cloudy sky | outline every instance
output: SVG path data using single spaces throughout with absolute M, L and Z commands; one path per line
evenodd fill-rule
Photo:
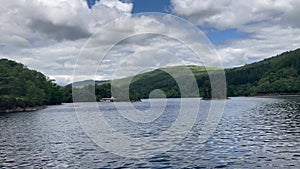
M 88 39 L 103 27 L 120 17 L 127 17 L 126 22 L 114 23 L 109 31 L 93 37 L 100 38 L 97 50 L 88 50 L 98 53 L 104 52 L 105 46 L 122 35 L 133 34 L 140 29 L 146 29 L 150 32 L 161 29 L 167 30 L 168 26 L 173 25 L 170 31 L 181 32 L 174 27 L 175 23 L 160 23 L 150 17 L 134 17 L 134 14 L 145 12 L 162 12 L 178 16 L 187 20 L 203 31 L 214 47 L 224 67 L 234 67 L 261 60 L 281 53 L 285 51 L 296 49 L 300 47 L 300 10 L 296 9 L 300 6 L 300 0 L 217 0 L 102 0 L 98 1 L 92 0 L 13 0 L 2 2 L 0 8 L 0 57 L 19 61 L 31 68 L 42 72 L 62 85 L 69 83 L 73 80 L 73 71 L 79 55 L 82 50 Z M 135 36 L 118 43 L 106 56 L 102 61 L 99 67 L 101 71 L 97 72 L 97 79 L 111 79 L 112 68 L 122 64 L 124 69 L 135 63 L 141 67 L 137 71 L 145 71 L 147 67 L 166 66 L 174 64 L 174 60 L 183 60 L 177 53 L 185 54 L 184 63 L 189 63 L 201 64 L 192 59 L 192 52 L 185 48 L 181 48 L 182 44 L 178 41 L 169 37 L 148 34 Z M 94 63 L 86 57 L 86 62 L 76 66 L 82 66 L 83 69 Z M 123 69 L 123 71 L 131 71 Z

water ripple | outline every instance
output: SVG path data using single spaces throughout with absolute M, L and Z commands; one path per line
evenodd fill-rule
M 197 139 L 205 118 L 210 104 L 206 101 L 199 101 L 201 109 L 197 122 L 187 137 L 181 142 L 165 153 L 144 159 L 135 159 L 120 157 L 103 149 L 92 142 L 82 129 L 76 117 L 71 103 L 60 106 L 51 106 L 46 109 L 34 112 L 24 113 L 14 113 L 0 114 L 0 168 L 107 168 L 297 168 L 300 164 L 300 97 L 270 98 L 240 98 L 228 99 L 222 119 L 213 135 L 202 145 L 198 144 Z M 178 108 L 180 101 L 176 99 L 172 99 L 168 102 L 166 111 L 155 122 L 143 124 L 132 122 L 120 116 L 113 105 L 109 103 L 100 103 L 99 108 L 103 113 L 108 122 L 119 131 L 134 137 L 152 137 L 167 129 L 174 121 L 178 114 Z M 133 103 L 136 108 L 142 111 L 149 110 L 149 102 Z M 157 144 L 168 141 L 172 142 L 172 140 L 156 140 Z

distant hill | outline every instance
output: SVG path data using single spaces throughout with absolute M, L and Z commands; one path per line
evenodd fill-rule
M 51 80 L 41 73 L 34 70 L 29 69 L 21 63 L 17 63 L 13 61 L 5 59 L 0 59 L 0 112 L 15 111 L 22 111 L 27 109 L 31 109 L 38 106 L 46 105 L 61 104 L 62 98 L 60 87 L 58 86 Z
M 246 96 L 265 95 L 288 94 L 300 94 L 300 49 L 297 50 L 283 53 L 274 57 L 269 58 L 262 61 L 235 68 L 228 69 L 224 69 L 227 83 L 227 96 Z M 209 77 L 207 73 L 207 69 L 213 72 L 219 68 L 206 68 L 202 66 L 188 65 L 190 66 L 177 66 L 158 69 L 137 75 L 133 77 L 124 78 L 97 84 L 96 87 L 95 94 L 97 99 L 104 97 L 111 97 L 111 84 L 114 83 L 114 90 L 118 91 L 114 97 L 124 99 L 126 97 L 118 94 L 127 92 L 126 85 L 130 79 L 129 94 L 131 99 L 142 98 L 148 98 L 152 91 L 156 89 L 162 90 L 167 98 L 176 98 L 181 97 L 179 87 L 175 79 L 185 82 L 181 84 L 187 93 L 186 97 L 195 97 L 194 91 L 196 90 L 194 86 L 189 86 L 192 82 L 190 76 L 194 76 L 196 80 L 199 92 L 199 96 L 209 98 L 211 90 Z M 187 69 L 191 70 L 192 74 L 187 74 L 187 72 L 182 70 Z M 151 97 L 164 97 L 160 94 L 155 94 Z M 66 92 L 66 96 L 70 95 L 70 93 Z M 71 86 L 69 86 L 69 90 L 71 93 Z M 71 97 L 69 96 L 69 101 L 71 101 Z M 79 83 L 82 84 L 89 84 L 87 83 Z
M 73 85 L 75 87 L 83 87 L 89 85 L 98 84 L 102 84 L 107 82 L 110 80 L 95 80 L 97 81 L 91 80 L 83 80 L 85 81 L 74 82 Z
M 136 95 L 141 98 L 148 98 L 148 97 L 152 90 L 158 89 L 162 90 L 167 98 L 174 98 L 181 97 L 181 95 L 178 83 L 175 81 L 177 80 L 182 82 L 180 86 L 185 89 L 185 94 L 189 97 L 198 97 L 194 94 L 195 86 L 190 86 L 193 82 L 193 80 L 196 80 L 197 84 L 199 79 L 203 79 L 208 80 L 207 72 L 205 67 L 201 66 L 187 65 L 189 66 L 179 66 L 169 67 L 158 69 L 138 75 L 134 77 L 130 86 L 131 90 L 138 94 Z M 201 95 L 204 95 L 204 90 L 199 87 Z M 206 68 L 212 70 L 217 68 Z M 184 70 L 189 69 L 191 73 Z
M 246 65 L 241 67 L 229 69 L 225 69 L 225 73 L 226 75 L 228 96 L 240 96 L 286 94 L 300 94 L 300 49 L 297 50 L 283 53 L 274 57 L 269 58 L 262 61 Z M 181 71 L 186 66 L 176 66 L 174 67 L 169 67 L 155 70 L 138 75 L 133 78 L 130 87 L 131 90 L 135 92 L 138 97 L 143 98 L 147 98 L 152 90 L 159 89 L 164 90 L 166 97 L 181 97 L 179 88 L 175 80 L 167 72 L 172 72 L 173 77 L 185 78 L 188 76 Z M 205 68 L 201 66 L 195 66 L 191 65 L 187 67 L 193 72 L 196 79 L 199 90 L 199 95 L 202 97 L 209 97 L 210 88 L 209 77 Z M 206 68 L 212 71 L 217 68 Z M 186 83 L 191 83 L 190 81 L 186 81 Z M 121 80 L 119 80 L 120 84 Z

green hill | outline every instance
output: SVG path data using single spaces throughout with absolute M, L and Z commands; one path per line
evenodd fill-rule
M 181 90 L 186 94 L 182 97 L 197 97 L 202 96 L 206 96 L 208 91 L 209 78 L 207 74 L 207 69 L 213 71 L 219 69 L 215 68 L 207 68 L 200 66 L 189 65 L 187 66 L 176 66 L 157 69 L 152 71 L 136 75 L 137 76 L 118 79 L 107 82 L 106 87 L 110 87 L 113 86 L 113 96 L 117 98 L 122 100 L 126 100 L 126 96 L 122 95 L 125 93 L 128 93 L 128 85 L 130 82 L 129 89 L 129 100 L 138 100 L 138 98 L 148 98 L 151 93 L 151 97 L 164 97 L 158 93 L 156 94 L 151 92 L 157 89 L 162 90 L 166 98 L 177 98 L 182 96 L 180 90 L 179 86 L 181 86 Z M 103 92 L 97 92 L 97 89 L 105 85 L 96 85 L 96 95 L 99 99 L 103 96 Z M 105 96 L 111 96 L 109 92 L 104 92 Z M 199 89 L 199 94 L 194 92 Z M 111 85 L 107 85 L 108 84 L 113 84 Z M 177 84 L 180 83 L 180 85 Z
M 241 67 L 229 69 L 225 69 L 227 84 L 227 96 L 248 96 L 253 95 L 288 94 L 299 94 L 300 90 L 300 49 L 297 50 L 283 53 L 274 57 L 269 58 L 262 61 L 246 65 Z M 187 79 L 186 84 L 191 84 L 189 76 L 182 71 L 185 66 L 176 66 L 174 67 L 170 67 L 158 69 L 135 76 L 132 80 L 130 86 L 130 90 L 138 97 L 143 98 L 147 98 L 151 92 L 156 89 L 161 89 L 168 98 L 176 97 L 180 97 L 181 95 L 179 88 L 174 78 Z M 196 66 L 190 65 L 188 67 L 196 78 L 200 97 L 209 97 L 210 93 L 210 86 L 209 77 L 205 68 L 201 66 Z M 122 89 L 123 78 L 119 80 L 116 80 L 116 84 Z M 212 71 L 217 68 L 207 68 Z M 172 76 L 169 73 L 171 72 Z
M 131 90 L 138 94 L 136 95 L 141 98 L 148 98 L 148 97 L 152 90 L 158 89 L 162 90 L 165 94 L 167 98 L 172 98 L 181 97 L 179 86 L 177 81 L 182 82 L 180 85 L 182 89 L 186 89 L 185 92 L 187 96 L 185 97 L 198 97 L 193 92 L 196 90 L 194 86 L 190 86 L 191 82 L 192 84 L 195 79 L 197 83 L 199 79 L 203 79 L 208 80 L 207 73 L 205 67 L 189 65 L 190 66 L 177 66 L 158 69 L 153 71 L 138 75 L 134 77 L 130 86 Z M 190 69 L 190 73 L 184 69 Z M 200 92 L 201 93 L 202 89 Z
M 211 88 L 208 74 L 205 67 L 191 65 L 187 66 L 177 66 L 158 69 L 131 77 L 109 81 L 103 84 L 97 84 L 95 87 L 95 93 L 98 100 L 103 97 L 111 97 L 111 95 L 121 100 L 128 100 L 128 97 L 122 94 L 127 93 L 129 84 L 129 100 L 136 100 L 139 98 L 148 98 L 150 94 L 153 97 L 164 97 L 161 93 L 150 93 L 156 89 L 162 90 L 167 98 L 177 98 L 182 96 L 179 88 L 178 81 L 183 83 L 179 84 L 185 91 L 185 97 L 196 97 L 198 96 L 210 98 Z M 225 72 L 227 84 L 227 96 L 244 96 L 265 95 L 288 94 L 300 94 L 300 49 L 297 50 L 283 53 L 274 57 L 269 58 L 262 61 L 235 68 L 225 69 Z M 197 83 L 196 86 L 191 86 L 192 82 L 193 82 L 191 76 L 195 78 Z M 206 68 L 213 72 L 218 68 Z M 87 86 L 82 89 L 82 94 L 85 88 L 87 89 L 92 86 Z M 194 91 L 199 90 L 199 94 L 195 95 Z M 186 68 L 190 70 L 192 74 L 187 73 Z M 113 91 L 118 91 L 111 93 L 111 86 L 113 86 Z M 69 91 L 71 91 L 71 86 L 69 86 Z
M 27 109 L 31 109 L 38 106 L 58 104 L 62 103 L 62 96 L 60 91 L 60 87 L 58 86 L 51 80 L 41 73 L 34 70 L 31 70 L 22 64 L 12 61 L 5 59 L 0 59 L 0 112 L 13 111 L 24 111 Z
M 256 95 L 279 94 L 296 94 L 300 92 L 300 49 L 296 49 L 298 50 L 283 53 L 274 57 L 269 58 L 259 62 L 254 63 L 240 67 L 226 70 L 226 76 L 228 87 L 228 95 L 232 96 L 249 95 Z

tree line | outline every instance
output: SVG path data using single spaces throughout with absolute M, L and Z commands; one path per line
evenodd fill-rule
M 298 50 L 286 52 L 271 58 L 266 59 L 260 62 L 254 63 L 237 68 L 227 69 L 226 72 L 226 76 L 229 96 L 251 96 L 258 95 L 281 94 L 300 94 L 300 49 L 296 49 Z
M 224 69 L 226 78 L 227 90 L 226 97 L 221 91 L 219 98 L 224 98 L 234 96 L 254 96 L 261 95 L 294 94 L 300 94 L 300 49 L 293 51 L 285 52 L 279 55 L 254 63 L 235 68 L 228 69 Z M 190 85 L 192 82 L 188 75 L 183 73 L 183 69 L 187 66 L 177 66 L 159 69 L 137 75 L 134 77 L 130 77 L 131 81 L 129 88 L 130 99 L 134 100 L 134 98 L 148 98 L 151 92 L 156 89 L 162 90 L 167 98 L 178 98 L 182 97 L 181 89 L 188 93 L 185 97 L 195 97 L 212 98 L 211 93 L 212 91 L 209 77 L 206 69 L 210 69 L 210 73 L 219 72 L 217 68 L 207 68 L 199 66 L 193 66 L 191 65 L 186 67 L 188 67 L 191 71 L 197 82 L 197 86 L 196 87 L 199 92 L 199 95 L 195 96 L 193 91 L 197 89 Z M 103 84 L 95 84 L 95 91 L 96 99 L 98 100 L 103 97 L 111 97 L 111 81 Z M 120 89 L 125 88 L 122 84 L 129 79 L 127 78 L 114 80 Z M 178 85 L 176 79 L 178 79 L 185 82 Z M 85 90 L 84 89 L 76 89 L 78 90 Z
M 53 105 L 73 101 L 72 91 L 75 90 L 77 94 L 81 95 L 81 101 L 98 101 L 102 98 L 108 98 L 112 96 L 111 88 L 112 81 L 97 83 L 94 85 L 87 85 L 72 88 L 72 84 L 62 87 L 57 85 L 54 81 L 37 71 L 28 69 L 25 65 L 6 59 L 0 59 L 0 112 L 9 109 L 32 107 L 46 105 Z M 278 94 L 300 94 L 300 49 L 296 49 L 298 50 L 286 52 L 271 58 L 266 59 L 262 61 L 235 68 L 225 69 L 226 80 L 227 84 L 227 96 L 248 96 Z M 162 90 L 165 94 L 167 98 L 176 98 L 181 97 L 181 89 L 188 93 L 192 94 L 185 97 L 196 97 L 192 91 L 197 89 L 200 92 L 198 96 L 207 98 L 211 97 L 211 87 L 209 77 L 205 67 L 197 66 L 188 66 L 196 80 L 197 86 L 189 87 L 191 82 L 187 75 L 182 73 L 183 66 L 177 66 L 150 71 L 133 77 L 129 86 L 129 96 L 122 95 L 124 88 L 123 82 L 127 78 L 115 80 L 119 85 L 113 90 L 119 91 L 115 97 L 121 100 L 129 100 L 134 101 L 143 98 L 148 98 L 151 92 L 156 89 Z M 172 76 L 174 76 L 184 82 L 179 86 L 176 81 Z M 171 77 L 168 72 L 173 72 Z

